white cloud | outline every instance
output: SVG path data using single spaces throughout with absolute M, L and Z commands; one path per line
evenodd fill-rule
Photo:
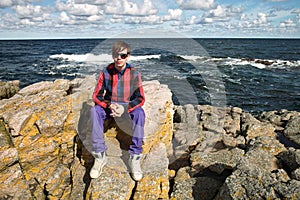
M 240 22 L 238 23 L 238 27 L 243 28 L 246 30 L 249 28 L 252 29 L 257 29 L 270 27 L 270 21 L 268 20 L 268 16 L 264 13 L 258 13 L 256 17 L 257 18 L 249 18 L 248 15 L 244 14 L 243 13 L 240 17 Z
M 225 17 L 227 16 L 227 12 L 226 11 L 222 6 L 218 5 L 217 7 L 209 12 L 209 16 L 212 17 Z
M 98 5 L 102 5 L 106 3 L 107 3 L 108 0 L 74 0 L 74 3 L 77 4 L 89 4 Z
M 240 20 L 243 21 L 247 20 L 247 14 L 243 13 L 240 15 Z
M 36 24 L 28 19 L 21 19 L 20 22 L 20 24 L 25 25 L 34 25 Z
M 206 33 L 211 37 L 210 33 L 219 33 L 223 30 L 228 33 L 231 31 L 238 33 L 264 33 L 271 34 L 279 30 L 283 32 L 290 30 L 299 32 L 300 22 L 300 8 L 290 0 L 287 4 L 281 3 L 247 3 L 242 1 L 237 4 L 226 5 L 225 1 L 205 0 L 183 0 L 169 1 L 147 0 L 61 0 L 49 1 L 44 0 L 43 4 L 39 3 L 43 0 L 0 0 L 0 34 L 8 30 L 20 30 L 28 32 L 48 32 L 66 34 L 69 32 L 73 34 L 86 32 L 87 35 L 94 32 L 107 36 L 109 36 L 113 33 L 135 27 L 141 28 L 149 26 L 156 28 L 177 28 L 178 31 L 186 32 L 191 31 Z M 269 0 L 269 2 L 281 1 L 283 0 Z M 170 3 L 177 2 L 177 4 Z
M 160 16 L 156 15 L 140 16 L 127 16 L 125 17 L 124 22 L 127 24 L 162 24 L 163 22 L 170 21 L 181 21 L 182 11 L 181 9 L 169 9 L 168 12 L 168 14 Z M 113 19 L 112 22 L 120 22 L 120 20 L 117 20 Z M 177 25 L 175 24 L 173 23 L 173 25 Z M 179 24 L 178 22 L 177 24 Z
M 300 9 L 293 9 L 292 13 L 296 13 L 296 14 L 300 13 Z
M 113 15 L 110 20 L 111 23 L 121 23 L 123 20 L 123 16 L 117 15 Z
M 293 20 L 289 18 L 290 19 L 284 20 L 286 21 L 281 22 L 279 26 L 281 27 L 279 28 L 282 28 L 295 27 L 296 25 Z
M 193 15 L 193 17 L 192 15 L 186 24 L 188 25 L 192 25 L 195 24 L 196 16 Z
M 205 23 L 210 23 L 214 22 L 213 18 L 207 17 L 203 19 L 202 22 Z
M 104 9 L 106 14 L 113 14 L 126 15 L 141 16 L 145 16 L 157 14 L 158 10 L 156 8 L 153 4 L 151 0 L 144 0 L 142 4 L 139 4 L 131 2 L 127 0 L 123 0 L 121 3 L 119 0 L 112 0 L 105 5 L 105 9 Z
M 257 21 L 261 24 L 266 24 L 268 20 L 267 19 L 267 15 L 263 13 L 258 13 L 258 20 Z
M 65 13 L 64 11 L 60 13 L 60 20 L 64 22 L 66 22 L 70 21 L 70 17 L 68 16 L 66 12 Z
M 300 22 L 300 12 L 296 17 L 296 18 L 298 21 L 299 24 Z
M 180 20 L 182 15 L 182 10 L 180 9 L 169 9 L 168 11 L 168 15 L 162 17 L 162 20 L 166 21 L 175 20 Z
M 4 8 L 9 7 L 16 5 L 27 5 L 25 4 L 33 2 L 37 2 L 40 0 L 1 0 L 0 3 L 0 8 Z
M 98 6 L 89 4 L 76 4 L 72 1 L 68 1 L 65 3 L 64 3 L 59 0 L 57 0 L 56 3 L 56 8 L 60 11 L 65 11 L 73 15 L 78 16 L 89 16 L 96 15 L 99 13 L 99 9 Z
M 246 10 L 242 7 L 237 7 L 229 6 L 227 7 L 226 8 L 228 17 L 229 16 L 234 16 L 242 13 Z
M 177 0 L 177 2 L 180 8 L 188 10 L 196 10 L 200 9 L 202 10 L 206 10 L 210 9 L 214 7 L 214 0 Z
M 93 16 L 90 16 L 86 19 L 90 22 L 102 21 L 104 19 L 103 16 L 95 15 L 91 15 Z
M 125 18 L 125 21 L 123 21 L 127 24 L 160 24 L 164 22 L 162 21 L 161 17 L 154 15 L 149 15 L 151 16 L 140 17 L 136 16 L 138 17 L 129 17 Z
M 2 8 L 9 7 L 13 5 L 13 1 L 11 0 L 1 0 L 0 3 L 0 8 Z
M 224 7 L 220 5 L 217 5 L 216 8 L 214 8 L 203 14 L 200 18 L 197 23 L 208 23 L 221 22 L 230 21 L 243 12 L 243 8 L 237 8 L 230 6 Z
M 46 13 L 46 9 L 40 6 L 34 6 L 30 4 L 24 6 L 22 5 L 18 5 L 13 7 L 13 11 L 14 9 L 16 13 L 22 17 L 25 17 L 32 18 L 36 16 L 42 16 L 45 11 Z

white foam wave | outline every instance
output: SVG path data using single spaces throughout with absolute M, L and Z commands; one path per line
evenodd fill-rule
M 233 66 L 250 65 L 257 68 L 261 69 L 268 68 L 279 68 L 296 67 L 300 67 L 300 60 L 294 61 L 275 59 L 274 60 L 268 59 L 257 59 L 237 58 L 233 58 L 229 57 L 225 58 L 202 57 L 203 56 L 186 56 L 184 55 L 180 57 L 182 57 L 187 60 L 192 61 L 200 61 L 204 63 L 212 63 L 225 65 L 229 66 Z
M 296 61 L 282 60 L 259 59 L 237 58 L 230 58 L 232 57 L 222 58 L 206 57 L 194 55 L 178 55 L 188 61 L 193 62 L 211 63 L 216 64 L 220 64 L 222 65 L 233 66 L 250 65 L 257 68 L 261 69 L 268 68 L 279 68 L 296 67 L 300 67 L 300 60 Z M 90 53 L 85 54 L 56 54 L 49 57 L 51 59 L 65 60 L 67 61 L 80 62 L 101 64 L 105 64 L 112 61 L 112 56 L 109 54 L 101 54 L 97 55 Z M 135 61 L 145 60 L 152 59 L 160 59 L 161 55 L 159 54 L 154 54 L 152 55 L 131 55 L 130 60 Z
M 180 57 L 184 58 L 186 60 L 195 61 L 203 59 L 204 57 L 192 55 L 180 55 Z
M 112 59 L 111 55 L 107 54 L 103 54 L 97 55 L 89 53 L 85 54 L 55 54 L 50 56 L 50 59 L 56 59 L 69 61 L 78 62 L 98 62 L 109 61 Z
M 266 65 L 259 63 L 251 63 L 252 66 L 257 68 L 262 69 L 266 68 Z
M 161 55 L 150 55 L 136 56 L 132 56 L 131 54 L 130 59 L 131 60 L 135 61 L 139 60 L 154 59 L 159 59 Z
M 90 62 L 92 63 L 103 62 L 107 63 L 112 61 L 112 56 L 109 54 L 103 54 L 97 55 L 89 53 L 85 54 L 55 54 L 50 56 L 50 59 L 54 59 L 70 61 L 77 62 Z M 159 59 L 160 57 L 160 55 L 145 55 L 141 56 L 130 56 L 130 60 L 134 60 L 135 61 L 139 60 L 154 59 Z

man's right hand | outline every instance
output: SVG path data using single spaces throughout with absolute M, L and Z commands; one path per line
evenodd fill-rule
M 124 112 L 125 109 L 124 108 L 122 105 L 114 103 L 115 104 L 111 104 L 109 108 L 111 109 L 111 113 L 110 116 L 115 117 L 121 117 Z

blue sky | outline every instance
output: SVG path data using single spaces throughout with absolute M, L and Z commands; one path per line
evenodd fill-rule
M 300 38 L 300 5 L 299 0 L 254 0 L 250 1 L 226 0 L 165 0 L 163 1 L 153 0 L 54 0 L 0 0 L 0 39 L 61 38 L 110 38 L 123 34 L 129 37 L 171 37 L 177 33 L 185 37 L 216 38 L 236 37 L 265 38 L 271 38 L 276 37 L 283 38 Z

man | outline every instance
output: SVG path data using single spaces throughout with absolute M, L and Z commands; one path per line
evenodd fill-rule
M 122 41 L 118 41 L 113 44 L 112 49 L 112 55 L 114 62 L 108 65 L 105 69 L 100 72 L 96 86 L 93 95 L 95 106 L 91 108 L 92 134 L 93 155 L 95 159 L 94 164 L 90 172 L 91 178 L 98 178 L 100 175 L 104 166 L 107 162 L 107 159 L 105 151 L 107 150 L 104 139 L 104 120 L 110 117 L 114 117 L 116 122 L 120 121 L 122 119 L 130 119 L 130 123 L 127 125 L 131 125 L 132 143 L 129 148 L 129 165 L 131 169 L 132 178 L 137 181 L 141 180 L 143 176 L 140 164 L 142 149 L 142 145 L 144 134 L 145 114 L 142 106 L 145 100 L 142 84 L 141 74 L 132 66 L 127 62 L 130 57 L 130 46 L 126 43 Z

